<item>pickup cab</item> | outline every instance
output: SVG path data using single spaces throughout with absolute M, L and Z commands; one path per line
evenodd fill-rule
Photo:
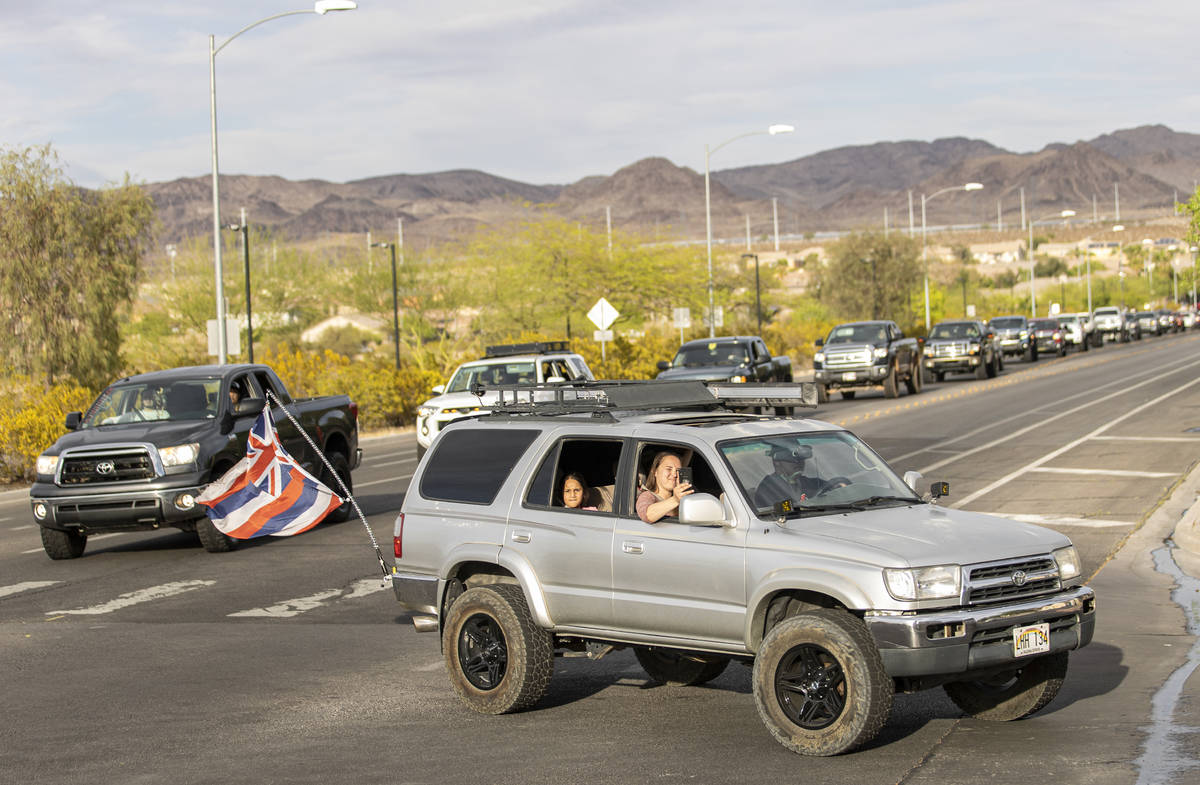
M 419 632 L 438 632 L 449 685 L 471 710 L 492 716 L 529 709 L 547 693 L 558 656 L 598 658 L 629 647 L 650 681 L 693 686 L 714 680 L 733 662 L 752 667 L 751 688 L 761 721 L 778 743 L 803 755 L 834 755 L 868 743 L 888 721 L 894 694 L 939 687 L 968 715 L 991 721 L 1012 721 L 1036 713 L 1055 697 L 1066 675 L 1069 654 L 1093 637 L 1096 603 L 1070 539 L 1047 528 L 940 506 L 947 483 L 922 484 L 916 471 L 900 477 L 862 440 L 840 427 L 805 418 L 785 419 L 732 411 L 750 393 L 766 401 L 784 399 L 769 386 L 658 382 L 557 386 L 555 400 L 494 407 L 488 415 L 451 422 L 416 469 L 393 530 L 395 595 Z M 658 701 L 660 742 L 672 743 L 671 702 Z M 587 487 L 583 502 L 569 508 L 562 493 L 567 477 Z M 776 386 L 802 389 L 791 405 L 814 406 L 816 392 L 806 383 Z M 652 498 L 677 501 L 651 523 Z M 553 732 L 552 716 L 525 719 Z
M 942 382 L 946 374 L 951 372 L 972 373 L 979 380 L 996 377 L 1003 367 L 1001 353 L 995 341 L 995 336 L 982 322 L 971 320 L 943 321 L 935 325 L 929 333 L 924 349 L 924 363 L 927 373 L 938 382 Z
M 725 381 L 737 383 L 754 382 L 792 382 L 792 364 L 788 356 L 772 356 L 763 340 L 756 336 L 732 336 L 692 340 L 683 344 L 670 362 L 659 360 L 657 378 L 663 380 L 682 380 Z
M 816 341 L 817 351 L 814 355 L 814 380 L 817 386 L 817 401 L 827 402 L 830 391 L 839 390 L 844 399 L 852 399 L 858 389 L 882 387 L 886 398 L 898 397 L 901 382 L 912 395 L 922 390 L 922 342 L 916 338 L 906 338 L 897 324 L 891 321 L 865 321 L 836 325 L 826 339 Z
M 195 500 L 210 482 L 220 477 L 245 455 L 247 434 L 267 402 L 266 392 L 271 392 L 309 434 L 347 488 L 351 488 L 351 472 L 361 460 L 357 427 L 357 407 L 346 395 L 293 399 L 272 369 L 263 365 L 238 364 L 170 369 L 118 379 L 105 389 L 85 413 L 73 412 L 65 416 L 67 432 L 38 457 L 29 499 L 46 554 L 52 559 L 70 559 L 82 555 L 89 535 L 118 531 L 151 530 L 166 526 L 196 533 L 207 552 L 232 550 L 238 541 L 216 530 Z M 283 447 L 310 473 L 339 493 L 338 484 L 292 420 L 277 406 L 271 410 Z M 329 516 L 329 520 L 346 520 L 351 508 L 349 501 Z

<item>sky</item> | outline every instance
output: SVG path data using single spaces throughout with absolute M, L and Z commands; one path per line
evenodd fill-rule
M 1028 2 L 729 0 L 459 0 L 455 3 L 400 0 L 361 0 L 353 12 L 290 15 L 257 26 L 236 38 L 215 57 L 220 172 L 343 182 L 382 175 L 475 169 L 529 183 L 566 184 L 656 155 L 703 172 L 705 148 L 779 122 L 796 126 L 794 134 L 740 138 L 712 155 L 712 170 L 786 161 L 845 145 L 966 135 L 1019 153 L 1150 123 L 1200 133 L 1200 92 L 1194 88 L 1200 4 L 1176 0 Z M 0 149 L 51 144 L 72 180 L 89 188 L 118 181 L 155 182 L 210 175 L 209 36 L 220 46 L 244 27 L 279 12 L 313 8 L 307 0 L 37 0 L 0 0 Z

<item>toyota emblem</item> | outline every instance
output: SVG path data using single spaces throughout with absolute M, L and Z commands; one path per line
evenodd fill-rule
M 95 467 L 98 474 L 105 475 L 113 474 L 116 469 L 114 461 L 99 461 Z
M 1025 585 L 1027 581 L 1027 575 L 1025 571 L 1021 570 L 1016 570 L 1011 577 L 1012 583 L 1016 586 L 1020 587 Z

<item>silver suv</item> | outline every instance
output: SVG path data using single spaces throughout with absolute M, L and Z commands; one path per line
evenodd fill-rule
M 964 712 L 985 719 L 1014 720 L 1036 712 L 1056 696 L 1067 669 L 1069 652 L 1091 641 L 1095 617 L 1095 594 L 1084 585 L 1078 556 L 1068 537 L 1044 528 L 935 505 L 948 486 L 936 482 L 923 496 L 915 471 L 901 478 L 857 436 L 825 422 L 747 414 L 722 407 L 813 405 L 816 391 L 811 384 L 706 386 L 696 381 L 526 389 L 528 401 L 450 424 L 415 472 L 394 529 L 394 591 L 420 631 L 438 630 L 452 688 L 472 710 L 495 715 L 531 707 L 547 692 L 556 656 L 598 657 L 629 646 L 651 680 L 680 685 L 703 684 L 735 661 L 753 668 L 753 691 L 760 716 L 777 741 L 800 754 L 831 755 L 852 749 L 873 738 L 889 717 L 894 693 L 940 686 Z M 634 508 L 654 476 L 659 491 L 689 480 L 692 492 L 679 498 L 675 515 L 647 524 Z M 564 507 L 562 491 L 568 473 L 583 479 L 583 501 Z M 681 470 L 662 475 L 663 452 L 675 455 Z

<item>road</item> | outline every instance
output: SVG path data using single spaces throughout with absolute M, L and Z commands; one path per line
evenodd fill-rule
M 44 556 L 22 492 L 0 494 L 0 673 L 5 674 L 4 709 L 0 716 L 0 782 L 41 783 L 217 782 L 564 783 L 811 781 L 838 783 L 1025 783 L 1031 780 L 1082 783 L 1193 782 L 1200 744 L 1192 726 L 1200 725 L 1200 676 L 1181 681 L 1182 701 L 1161 709 L 1163 686 L 1197 648 L 1170 593 L 1173 580 L 1149 563 L 1169 527 L 1200 456 L 1200 335 L 1186 333 L 1025 366 L 1012 362 L 997 380 L 953 379 L 896 400 L 869 393 L 824 405 L 811 415 L 844 425 L 867 439 L 900 472 L 913 468 L 952 485 L 946 504 L 1049 525 L 1073 537 L 1100 599 L 1096 642 L 1073 656 L 1071 673 L 1057 701 L 1022 723 L 994 724 L 964 718 L 938 690 L 897 697 L 892 718 L 878 739 L 861 752 L 830 759 L 803 759 L 774 743 L 754 712 L 749 669 L 735 666 L 706 688 L 674 688 L 650 684 L 627 650 L 596 661 L 559 659 L 548 697 L 533 711 L 495 719 L 463 709 L 447 686 L 435 634 L 418 634 L 381 584 L 367 534 L 358 520 L 323 526 L 295 538 L 249 542 L 230 554 L 206 554 L 191 535 L 169 531 L 96 536 L 78 561 L 51 562 Z M 356 495 L 385 553 L 390 550 L 391 526 L 416 463 L 414 438 L 404 434 L 364 441 L 365 465 L 355 473 Z

